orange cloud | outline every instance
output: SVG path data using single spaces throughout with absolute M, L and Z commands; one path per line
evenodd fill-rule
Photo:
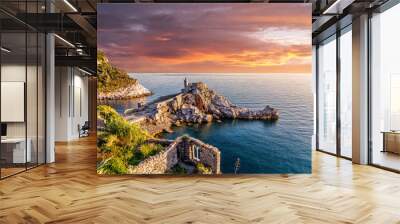
M 104 50 L 114 64 L 130 72 L 208 72 L 212 73 L 227 72 L 237 73 L 250 72 L 260 73 L 277 72 L 285 73 L 290 72 L 309 73 L 311 69 L 311 10 L 309 4 L 170 4 L 154 4 L 150 6 L 139 5 L 121 6 L 112 5 L 99 9 L 98 36 L 98 47 Z M 128 12 L 131 16 L 126 16 Z

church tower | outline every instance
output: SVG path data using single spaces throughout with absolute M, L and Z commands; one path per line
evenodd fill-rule
M 188 81 L 186 77 L 185 76 L 184 83 L 184 89 L 187 89 L 188 85 Z
M 184 83 L 184 88 L 180 91 L 183 93 L 188 93 L 189 91 L 189 84 L 187 79 L 185 76 Z

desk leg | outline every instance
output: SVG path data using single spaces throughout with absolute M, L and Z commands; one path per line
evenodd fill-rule
M 386 133 L 383 133 L 383 150 L 380 152 L 386 152 Z

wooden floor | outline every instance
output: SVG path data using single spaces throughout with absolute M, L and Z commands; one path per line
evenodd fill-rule
M 17 167 L 19 168 L 10 167 L 12 168 L 7 167 L 7 168 L 2 167 L 4 168 L 1 168 L 1 177 L 5 177 L 10 176 L 17 173 L 22 172 L 26 170 L 25 167 L 21 168 Z
M 108 177 L 97 176 L 95 170 L 96 151 L 94 138 L 89 138 L 82 141 L 57 146 L 57 163 L 37 168 L 0 181 L 0 223 L 167 223 L 305 223 L 400 223 L 400 175 L 372 167 L 353 165 L 348 161 L 321 153 L 313 152 L 313 175 L 271 175 L 209 178 L 205 177 L 177 178 L 169 177 L 134 177 L 130 176 Z
M 390 168 L 397 170 L 400 170 L 400 155 L 395 153 L 387 152 L 375 151 L 373 155 L 373 161 L 375 164 Z

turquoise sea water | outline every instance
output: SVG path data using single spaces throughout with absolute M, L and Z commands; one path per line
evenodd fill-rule
M 163 137 L 172 139 L 183 134 L 187 134 L 219 148 L 221 152 L 221 168 L 223 173 L 233 173 L 235 162 L 240 157 L 240 164 L 239 173 L 311 173 L 311 138 L 313 127 L 313 109 L 312 82 L 311 75 L 307 74 L 244 74 L 238 75 L 218 74 L 130 74 L 138 80 L 155 94 L 140 101 L 150 101 L 160 96 L 178 92 L 182 88 L 184 76 L 191 82 L 201 81 L 206 83 L 210 88 L 227 97 L 234 103 L 241 106 L 256 109 L 260 109 L 268 105 L 278 109 L 280 113 L 280 118 L 277 122 L 263 121 L 225 121 L 220 123 L 214 122 L 210 124 L 175 128 L 173 133 L 164 134 Z M 138 100 L 107 102 L 122 113 L 127 108 L 135 107 Z

